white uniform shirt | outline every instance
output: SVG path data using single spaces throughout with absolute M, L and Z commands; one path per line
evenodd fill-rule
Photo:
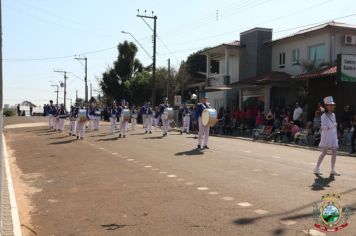
M 337 126 L 335 114 L 334 113 L 330 114 L 324 113 L 321 117 L 321 138 L 320 142 L 319 147 L 323 148 L 327 148 L 334 149 L 338 148 L 338 147 Z

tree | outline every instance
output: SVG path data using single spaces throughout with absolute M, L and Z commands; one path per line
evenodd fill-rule
M 135 58 L 138 50 L 135 44 L 131 42 L 125 41 L 118 45 L 118 56 L 117 60 L 113 64 L 113 68 L 108 68 L 106 72 L 103 73 L 101 78 L 99 82 L 100 87 L 108 101 L 119 101 L 122 99 L 128 99 L 130 96 L 130 92 L 128 88 L 129 83 L 125 82 L 132 78 L 136 74 L 143 71 L 143 67 L 139 60 Z
M 127 87 L 129 92 L 129 97 L 131 104 L 140 105 L 147 101 L 150 97 L 152 88 L 151 83 L 152 76 L 149 72 L 145 71 L 135 74 L 137 75 L 125 82 L 125 87 Z

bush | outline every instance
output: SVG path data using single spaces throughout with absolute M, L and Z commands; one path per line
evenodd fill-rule
M 16 113 L 15 109 L 4 109 L 3 114 L 3 115 L 7 117 L 11 117 L 15 115 Z

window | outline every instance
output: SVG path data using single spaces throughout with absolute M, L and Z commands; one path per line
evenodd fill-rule
M 281 53 L 279 55 L 279 68 L 285 68 L 285 52 Z
M 298 65 L 299 63 L 299 49 L 295 49 L 293 50 L 292 51 L 292 64 L 294 65 Z
M 317 44 L 319 45 L 310 46 L 308 49 L 308 56 L 309 62 L 313 62 L 317 64 L 318 64 L 325 61 L 325 44 Z

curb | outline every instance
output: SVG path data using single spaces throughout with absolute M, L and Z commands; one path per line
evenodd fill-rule
M 253 140 L 252 138 L 248 138 L 235 136 L 231 136 L 216 134 L 210 134 L 210 136 L 223 138 L 236 139 L 247 141 L 256 142 L 267 144 L 268 144 L 291 147 L 303 149 L 315 151 L 320 151 L 320 148 L 316 147 L 305 146 L 295 145 L 297 144 L 281 143 L 269 142 L 262 140 Z M 351 154 L 346 152 L 340 151 L 338 151 L 337 154 L 339 156 L 345 156 L 352 157 L 356 157 L 356 154 Z M 172 129 L 172 131 L 180 132 L 180 130 L 176 129 Z M 189 132 L 194 135 L 195 131 L 194 131 Z
M 9 195 L 10 199 L 11 213 L 13 229 L 13 235 L 16 236 L 22 236 L 21 226 L 20 223 L 17 205 L 13 184 L 8 157 L 7 149 L 4 135 L 2 133 L 3 139 L 3 156 L 5 167 L 6 175 L 8 186 Z

